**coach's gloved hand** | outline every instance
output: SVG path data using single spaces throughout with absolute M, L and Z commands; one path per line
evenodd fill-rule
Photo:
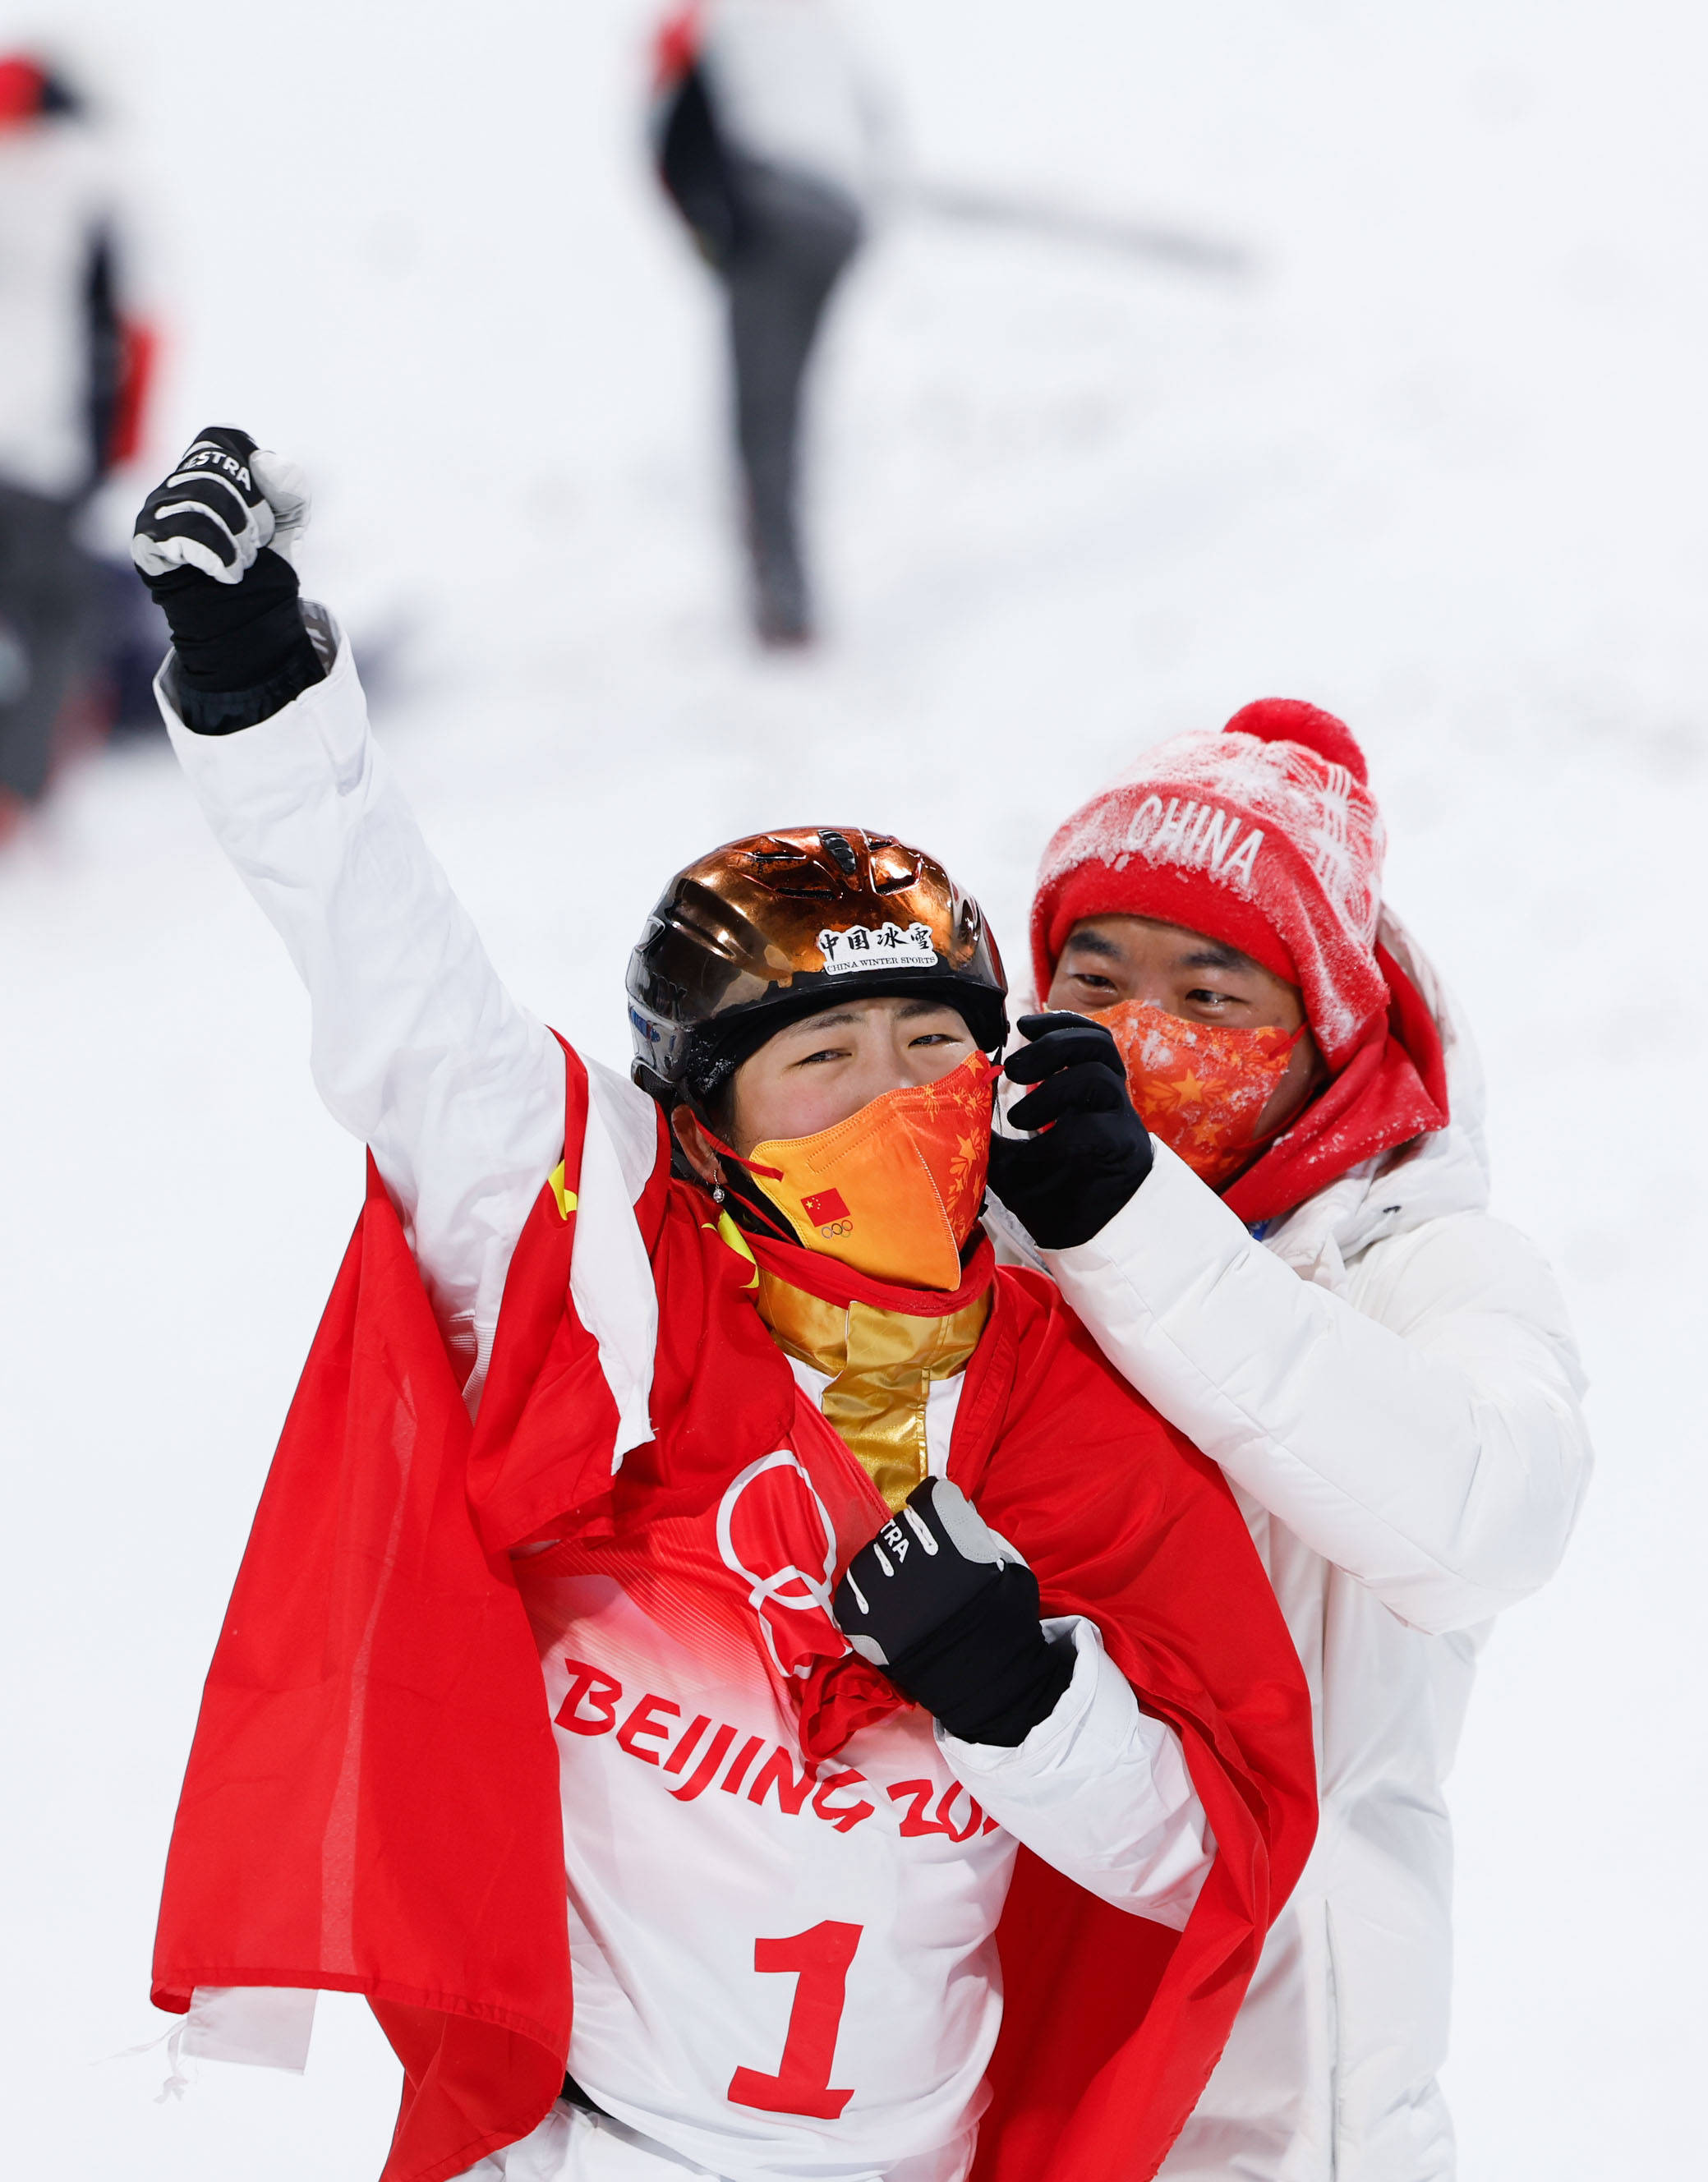
M 995 1193 L 1042 1249 L 1062 1249 L 1092 1238 L 1128 1200 L 1151 1170 L 1151 1139 L 1131 1103 L 1123 1061 L 1108 1028 L 1072 1012 L 1023 1016 L 1017 1027 L 1030 1042 L 1007 1058 L 1004 1072 L 1013 1083 L 1040 1086 L 1008 1110 L 1006 1119 L 1018 1128 L 1040 1133 L 1024 1139 L 994 1135 L 988 1177 Z
M 306 480 L 296 462 L 263 450 L 237 428 L 220 426 L 202 431 L 165 480 L 149 495 L 136 520 L 131 557 L 172 629 L 184 721 L 200 732 L 221 733 L 257 723 L 323 678 L 324 671 L 302 621 L 297 575 L 287 557 L 308 521 L 310 504 Z
M 1071 1646 L 1053 1647 L 1040 1628 L 1039 1586 L 1023 1559 L 986 1526 L 959 1488 L 945 1480 L 928 1479 L 914 1490 L 904 1508 L 853 1559 L 833 1598 L 836 1620 L 853 1646 L 957 1739 L 1013 1747 L 1053 1711 L 1072 1679 L 1075 1655 Z

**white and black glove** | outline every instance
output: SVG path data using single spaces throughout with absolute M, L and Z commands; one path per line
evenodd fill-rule
M 200 432 L 167 478 L 148 496 L 136 521 L 131 556 L 144 580 L 152 585 L 183 570 L 196 570 L 227 586 L 240 584 L 262 550 L 269 546 L 287 557 L 308 520 L 311 500 L 300 465 L 270 451 L 259 450 L 251 436 L 236 427 L 215 426 Z
M 1039 1585 L 1023 1559 L 985 1525 L 959 1488 L 946 1481 L 929 1478 L 914 1490 L 902 1510 L 855 1555 L 833 1598 L 836 1620 L 853 1647 L 959 1740 L 1012 1747 L 1053 1711 L 1073 1678 L 1073 1648 L 1051 1645 L 1040 1627 Z
M 1041 1249 L 1061 1249 L 1090 1240 L 1125 1205 L 1149 1173 L 1154 1160 L 1151 1139 L 1130 1099 L 1124 1063 L 1108 1027 L 1072 1012 L 1060 1011 L 1021 1017 L 1017 1027 L 1029 1042 L 1007 1058 L 1004 1071 L 1012 1082 L 1039 1087 L 1008 1110 L 1007 1121 L 1033 1133 L 1024 1138 L 993 1135 L 989 1171 L 990 1187 Z
M 297 574 L 288 557 L 308 519 L 311 501 L 303 474 L 294 461 L 258 447 L 250 435 L 233 426 L 205 429 L 142 506 L 132 540 L 132 560 L 167 618 L 174 640 L 180 708 L 186 724 L 199 733 L 226 733 L 258 723 L 322 678 L 324 671 L 302 621 Z

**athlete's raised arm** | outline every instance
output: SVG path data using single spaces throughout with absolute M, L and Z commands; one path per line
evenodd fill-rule
M 247 432 L 216 426 L 200 434 L 138 516 L 132 557 L 169 620 L 175 645 L 156 684 L 170 736 L 219 841 L 285 943 L 311 997 L 313 1077 L 334 1117 L 373 1149 L 472 1398 L 483 1377 L 510 1254 L 529 1210 L 563 1152 L 564 1061 L 549 1031 L 508 994 L 419 829 L 369 728 L 351 648 L 324 608 L 302 603 L 290 554 L 308 517 L 308 495 L 297 466 L 258 447 Z M 649 1172 L 657 1139 L 651 1104 L 631 1086 L 594 1066 L 589 1074 L 632 1202 Z

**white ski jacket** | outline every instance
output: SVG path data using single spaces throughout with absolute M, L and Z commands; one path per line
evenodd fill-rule
M 860 1731 L 809 1805 L 796 1719 L 761 1662 L 762 1619 L 735 1641 L 692 1606 L 668 1626 L 608 1571 L 568 1547 L 524 1560 L 520 1586 L 535 1628 L 563 1785 L 570 1944 L 576 1988 L 569 2068 L 610 2117 L 596 2129 L 559 2107 L 533 2135 L 472 2170 L 517 2181 L 670 2172 L 751 2182 L 960 2182 L 971 2160 L 984 2071 L 1001 2014 L 993 1936 L 1021 1841 L 1096 1896 L 1176 1930 L 1184 1926 L 1216 1847 L 1174 1730 L 1141 1708 L 1089 1621 L 1045 1624 L 1076 1654 L 1073 1677 L 1055 1711 L 1013 1749 L 962 1742 L 913 1714 Z M 196 735 L 177 717 L 170 662 L 156 685 L 171 739 L 219 844 L 286 945 L 312 1000 L 312 1072 L 330 1111 L 372 1149 L 476 1409 L 515 1240 L 563 1147 L 563 1057 L 552 1034 L 505 989 L 371 736 L 352 654 L 319 608 L 307 616 L 330 673 L 270 719 L 233 734 Z M 657 1299 L 632 1208 L 660 1151 L 656 1107 L 635 1086 L 589 1061 L 591 1110 L 581 1148 L 572 1292 L 623 1418 L 618 1451 L 646 1440 Z M 755 1958 L 760 1936 L 857 1934 L 832 2041 L 847 2112 L 744 2104 L 724 2088 L 781 2051 L 791 2003 Z M 272 1989 L 198 1988 L 183 2035 L 186 2053 L 301 2067 L 313 2000 Z M 957 1380 L 934 1400 L 934 1467 L 945 1463 Z M 784 1451 L 730 1480 L 728 1511 L 774 1462 L 801 1466 Z M 829 1381 L 801 1365 L 796 1381 L 816 1404 Z
M 1446 2182 L 1455 2163 L 1450 2123 L 1435 2079 L 1446 2052 L 1450 1966 L 1450 1833 L 1444 1793 L 1480 1647 L 1493 1614 L 1544 1583 L 1561 1559 L 1588 1481 L 1592 1457 L 1579 1405 L 1583 1382 L 1559 1291 L 1535 1247 L 1489 1214 L 1482 1081 L 1474 1053 L 1433 972 L 1392 919 L 1382 933 L 1433 1011 L 1446 1047 L 1450 1127 L 1353 1171 L 1255 1238 L 1214 1193 L 1165 1148 L 1130 1203 L 1090 1243 L 1042 1256 L 1079 1314 L 1128 1381 L 1224 1469 L 1262 1552 L 1312 1684 L 1317 1715 L 1321 1817 L 1317 1846 L 1300 1884 L 1276 1924 L 1223 2062 L 1161 2174 L 1183 2182 Z

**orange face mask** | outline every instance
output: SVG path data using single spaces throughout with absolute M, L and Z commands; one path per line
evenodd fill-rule
M 885 1092 L 840 1124 L 811 1137 L 764 1142 L 740 1163 L 787 1219 L 805 1247 L 824 1254 L 878 1281 L 952 1292 L 964 1278 L 960 1253 L 977 1220 L 984 1199 L 988 1166 L 995 1071 L 983 1053 L 975 1053 L 940 1082 Z
M 1256 1147 L 1258 1119 L 1286 1072 L 1295 1046 L 1305 1033 L 1270 1027 L 1252 1029 L 1196 1023 L 1177 1017 L 1148 1002 L 1128 1001 L 1093 1013 L 1112 1032 L 1124 1059 L 1132 1100 L 1145 1127 L 1213 1188 L 1218 1188 L 1244 1166 Z

